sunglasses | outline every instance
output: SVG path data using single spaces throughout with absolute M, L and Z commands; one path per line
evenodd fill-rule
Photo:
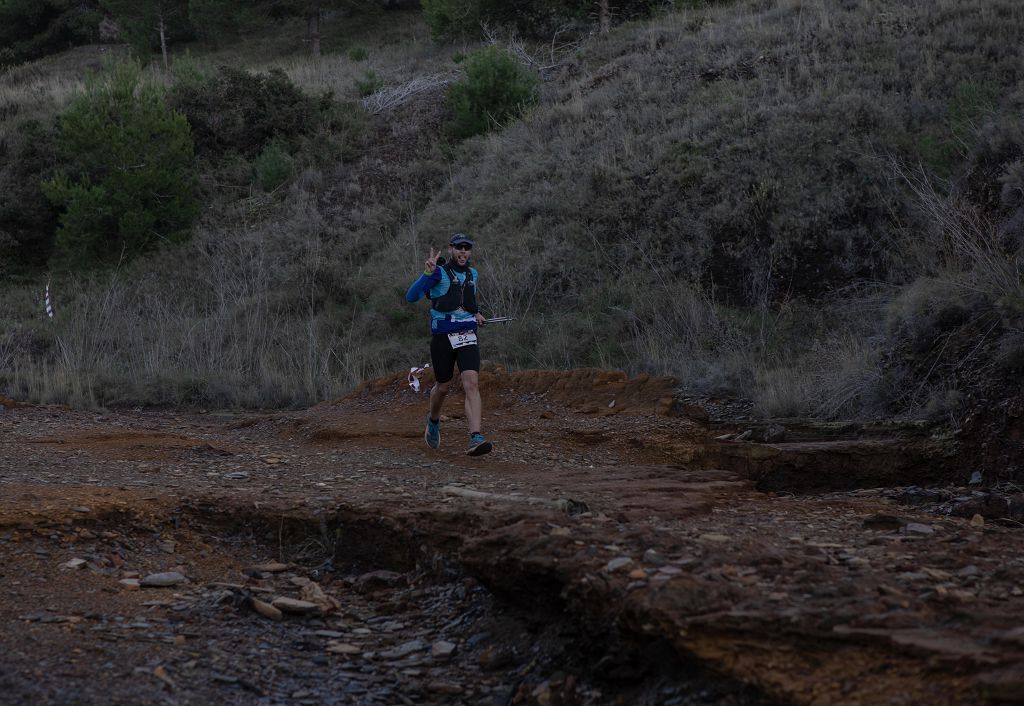
M 471 251 L 473 246 L 465 243 L 461 243 L 451 246 L 456 250 Z

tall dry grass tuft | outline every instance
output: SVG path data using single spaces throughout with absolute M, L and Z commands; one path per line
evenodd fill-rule
M 335 318 L 321 308 L 325 255 L 316 206 L 299 201 L 279 221 L 230 232 L 201 229 L 195 240 L 178 251 L 161 253 L 162 271 L 140 263 L 118 269 L 103 282 L 77 277 L 56 281 L 53 288 L 59 312 L 51 330 L 42 332 L 51 341 L 47 356 L 29 356 L 23 349 L 7 384 L 19 396 L 78 405 L 129 403 L 218 405 L 260 407 L 303 405 L 336 396 L 362 379 L 387 372 L 362 345 L 360 326 L 344 331 Z
M 1024 284 L 1020 244 L 1007 243 L 999 225 L 979 212 L 977 208 L 954 195 L 945 195 L 938 192 L 932 179 L 920 170 L 912 171 L 898 163 L 893 166 L 895 172 L 909 187 L 918 207 L 924 214 L 928 227 L 923 232 L 924 240 L 907 242 L 907 251 L 913 258 L 919 276 L 931 277 L 951 287 L 982 296 L 993 306 L 1003 311 L 1018 314 L 1024 313 Z

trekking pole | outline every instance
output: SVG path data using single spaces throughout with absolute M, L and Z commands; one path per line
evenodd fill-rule
M 517 320 L 516 317 L 502 316 L 500 317 L 496 317 L 484 319 L 483 324 L 499 323 L 505 323 Z

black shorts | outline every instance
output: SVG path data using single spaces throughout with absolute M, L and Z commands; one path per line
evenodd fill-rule
M 435 380 L 440 383 L 447 383 L 452 379 L 456 362 L 461 373 L 469 370 L 480 371 L 480 358 L 479 345 L 464 346 L 457 349 L 453 349 L 447 334 L 432 334 L 430 344 L 431 364 L 434 371 Z

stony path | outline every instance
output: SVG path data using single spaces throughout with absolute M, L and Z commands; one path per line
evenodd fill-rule
M 423 404 L 396 379 L 369 386 L 352 398 L 301 412 L 257 415 L 123 411 L 95 414 L 55 408 L 17 407 L 0 413 L 0 649 L 0 702 L 79 703 L 612 704 L 936 704 L 1015 703 L 1024 698 L 1024 577 L 1020 530 L 1009 523 L 929 514 L 895 503 L 899 488 L 855 488 L 850 458 L 873 462 L 827 444 L 791 449 L 718 439 L 724 431 L 665 414 L 660 392 L 650 399 L 619 380 L 574 379 L 571 396 L 552 383 L 489 381 L 486 424 L 496 443 L 495 454 L 474 460 L 461 454 L 461 419 L 446 420 L 441 452 L 428 451 L 420 439 Z M 801 458 L 785 492 L 762 493 L 755 482 L 783 454 Z M 167 587 L 139 587 L 149 575 L 170 573 Z M 901 472 L 891 453 L 883 478 Z

